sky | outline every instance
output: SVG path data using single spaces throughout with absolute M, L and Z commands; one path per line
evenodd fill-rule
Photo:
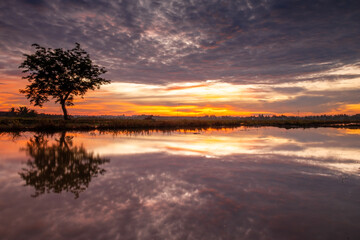
M 94 63 L 107 68 L 104 78 L 112 80 L 111 84 L 102 86 L 100 90 L 90 91 L 82 98 L 75 98 L 75 106 L 69 108 L 69 114 L 108 115 L 124 115 L 145 114 L 183 116 L 225 115 L 244 116 L 260 114 L 314 115 L 325 114 L 360 114 L 360 1 L 356 0 L 124 0 L 50 0 L 1 0 L 0 5 L 0 111 L 7 111 L 10 107 L 27 106 L 40 112 L 61 114 L 61 107 L 52 101 L 44 104 L 43 108 L 30 106 L 29 101 L 18 91 L 28 84 L 18 67 L 24 59 L 23 54 L 34 53 L 33 42 L 45 47 L 71 49 L 77 41 L 89 54 Z

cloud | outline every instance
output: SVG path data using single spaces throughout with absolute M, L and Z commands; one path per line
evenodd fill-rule
M 304 91 L 305 89 L 301 87 L 273 87 L 272 90 L 280 93 L 291 94 L 298 93 Z
M 111 96 L 96 92 L 105 98 L 86 96 L 86 100 L 92 100 L 87 109 L 84 102 L 80 104 L 89 112 L 97 104 L 103 104 L 106 113 L 122 104 L 110 105 L 111 99 L 120 100 L 126 105 L 115 113 L 135 113 L 134 110 L 124 110 L 131 105 L 138 110 L 144 104 L 150 113 L 158 106 L 163 114 L 166 107 L 172 108 L 171 113 L 191 110 L 199 114 L 208 111 L 220 114 L 220 109 L 231 109 L 228 114 L 240 114 L 244 112 L 290 113 L 299 110 L 310 113 L 348 112 L 352 114 L 358 109 L 359 101 L 355 96 L 359 91 L 360 67 L 360 33 L 359 2 L 354 0 L 342 1 L 331 0 L 321 1 L 276 0 L 272 1 L 258 0 L 201 0 L 185 1 L 125 0 L 121 1 L 109 0 L 79 1 L 5 0 L 0 3 L 0 78 L 15 82 L 11 86 L 18 95 L 18 89 L 25 87 L 19 81 L 21 70 L 17 68 L 23 59 L 22 54 L 33 52 L 32 43 L 54 48 L 72 48 L 78 41 L 95 62 L 108 70 L 106 77 L 116 83 L 138 84 L 128 89 L 118 89 L 114 83 L 111 87 L 119 91 L 113 91 Z M 15 98 L 1 106 L 3 110 L 16 102 Z M 209 79 L 228 86 L 209 83 Z M 76 108 L 77 113 L 87 112 Z M 177 110 L 178 105 L 185 107 Z
M 166 91 L 181 90 L 186 89 L 197 88 L 207 86 L 207 84 L 196 84 L 198 85 L 182 86 L 171 86 L 167 88 L 166 87 Z
M 290 111 L 294 112 L 298 110 L 303 111 L 309 111 L 314 113 L 318 113 L 329 112 L 334 109 L 344 104 L 355 104 L 359 103 L 359 95 L 360 91 L 358 88 L 357 90 L 339 91 L 309 91 L 302 95 L 296 96 L 296 97 L 278 101 L 266 103 L 265 106 L 271 109 L 277 109 L 278 112 L 283 112 Z
M 71 48 L 76 41 L 81 43 L 94 59 L 109 70 L 108 77 L 116 81 L 163 84 L 173 82 L 196 81 L 215 79 L 241 84 L 246 83 L 268 83 L 291 82 L 305 73 L 316 73 L 347 64 L 359 63 L 359 35 L 360 19 L 357 13 L 360 6 L 358 1 L 339 2 L 334 0 L 320 1 L 260 1 L 230 1 L 177 1 L 125 0 L 120 2 L 111 0 L 81 1 L 55 1 L 47 2 L 39 0 L 25 1 L 3 1 L 1 5 L 0 25 L 1 29 L 0 48 L 1 52 L 9 56 L 18 56 L 19 52 L 31 52 L 30 44 L 35 42 L 48 47 L 58 47 Z M 16 69 L 18 63 L 9 63 L 8 68 Z M 14 71 L 3 74 L 16 74 Z

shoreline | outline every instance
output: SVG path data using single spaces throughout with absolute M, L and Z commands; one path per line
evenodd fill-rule
M 251 127 L 275 127 L 288 129 L 297 128 L 315 128 L 324 127 L 337 128 L 360 129 L 360 120 L 350 120 L 346 121 L 336 120 L 320 120 L 298 119 L 258 119 L 254 120 L 230 119 L 172 119 L 168 120 L 142 119 L 110 119 L 88 118 L 77 118 L 66 121 L 62 119 L 44 118 L 20 118 L 0 118 L 0 132 L 23 132 L 27 131 L 40 132 L 80 131 L 91 131 L 95 130 L 104 131 L 132 130 L 130 131 L 153 130 L 168 130 L 191 129 L 202 130 L 210 128 L 220 128 Z

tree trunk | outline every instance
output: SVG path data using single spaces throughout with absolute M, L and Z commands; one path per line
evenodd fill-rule
M 66 131 L 63 131 L 61 134 L 59 141 L 59 145 L 61 149 L 64 149 L 69 150 L 69 146 L 66 140 Z
M 65 102 L 62 102 L 61 104 L 64 116 L 64 120 L 69 120 L 69 119 L 67 111 L 65 104 Z

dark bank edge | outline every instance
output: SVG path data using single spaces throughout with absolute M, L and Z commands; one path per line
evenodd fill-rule
M 10 118 L 2 117 L 0 120 L 0 132 L 21 132 L 26 131 L 47 132 L 70 131 L 87 131 L 98 130 L 102 131 L 121 130 L 167 130 L 194 129 L 198 130 L 212 128 L 224 128 L 247 127 L 276 127 L 288 129 L 295 128 L 316 128 L 320 127 L 343 128 L 347 128 L 356 129 L 360 128 L 360 120 L 343 121 L 333 120 L 290 119 L 257 119 L 253 120 L 223 119 L 167 119 L 163 120 L 147 119 L 112 119 L 90 118 L 77 118 L 70 120 L 43 118 Z

